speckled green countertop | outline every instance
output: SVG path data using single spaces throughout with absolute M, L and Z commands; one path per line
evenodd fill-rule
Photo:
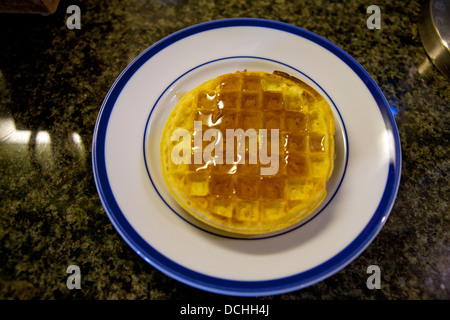
M 124 68 L 140 53 L 155 42 L 176 31 L 194 24 L 215 19 L 235 17 L 254 17 L 278 20 L 302 27 L 329 39 L 354 57 L 376 81 L 390 104 L 398 110 L 396 118 L 401 140 L 403 161 L 401 186 L 390 217 L 378 236 L 362 254 L 342 270 L 323 281 L 298 291 L 261 299 L 450 299 L 449 170 L 449 113 L 450 83 L 429 63 L 418 33 L 418 21 L 421 14 L 421 1 L 378 1 L 381 11 L 381 30 L 368 30 L 366 7 L 373 3 L 365 1 L 242 1 L 145 1 L 141 0 L 81 1 L 61 1 L 56 13 L 49 16 L 34 15 L 0 14 L 0 119 L 1 123 L 0 170 L 0 299 L 189 299 L 218 299 L 222 296 L 193 288 L 172 279 L 154 268 L 135 253 L 118 234 L 105 213 L 96 190 L 91 163 L 91 151 L 93 132 L 100 107 L 109 89 Z M 69 30 L 66 26 L 68 5 L 78 5 L 81 9 L 81 30 Z M 81 272 L 81 289 L 69 290 L 66 285 L 68 265 L 79 265 Z M 367 289 L 368 265 L 378 265 L 381 270 L 381 289 Z

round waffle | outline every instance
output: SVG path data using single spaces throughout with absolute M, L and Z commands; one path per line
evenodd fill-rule
M 299 222 L 313 212 L 326 197 L 326 183 L 333 171 L 335 126 L 333 114 L 326 100 L 316 91 L 304 82 L 285 73 L 277 71 L 270 73 L 245 70 L 219 76 L 202 84 L 183 96 L 170 115 L 163 132 L 161 144 L 161 165 L 164 178 L 171 192 L 179 204 L 190 214 L 201 221 L 218 229 L 239 234 L 254 235 L 278 231 Z

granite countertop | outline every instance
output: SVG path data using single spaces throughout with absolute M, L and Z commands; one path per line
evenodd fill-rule
M 373 78 L 397 113 L 396 118 L 402 146 L 402 176 L 397 198 L 387 222 L 377 237 L 360 256 L 343 269 L 327 279 L 301 290 L 260 299 L 273 300 L 284 299 L 432 299 L 445 300 L 450 298 L 449 171 L 449 115 L 450 83 L 428 60 L 420 40 L 418 27 L 423 1 L 377 1 L 381 11 L 381 29 L 370 30 L 366 26 L 368 1 L 357 0 L 344 2 L 338 1 L 237 0 L 217 1 L 143 1 L 139 0 L 81 1 L 62 1 L 53 15 L 0 14 L 0 139 L 0 299 L 210 299 L 220 299 L 224 297 L 194 288 L 170 278 L 147 263 L 126 244 L 108 218 L 98 196 L 91 163 L 91 150 L 94 127 L 104 98 L 117 77 L 136 56 L 157 41 L 176 31 L 194 24 L 222 18 L 249 17 L 272 19 L 302 27 L 328 39 L 353 56 Z M 81 271 L 81 290 L 69 290 L 66 284 L 68 265 L 78 265 Z M 381 288 L 369 290 L 366 285 L 368 265 L 379 265 L 381 272 Z M 81 8 L 81 28 L 71 30 L 65 25 L 69 15 L 65 11 L 72 4 Z

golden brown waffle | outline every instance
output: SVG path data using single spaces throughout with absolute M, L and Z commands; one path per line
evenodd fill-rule
M 161 162 L 164 179 L 175 198 L 185 210 L 201 221 L 221 230 L 241 234 L 254 235 L 277 231 L 297 223 L 315 210 L 326 197 L 326 182 L 330 177 L 333 169 L 335 124 L 333 114 L 326 100 L 316 91 L 305 83 L 282 72 L 269 73 L 252 71 L 244 71 L 223 75 L 208 81 L 189 92 L 181 99 L 169 117 L 163 132 L 161 147 Z M 226 129 L 254 129 L 256 133 L 238 151 L 239 139 L 234 139 L 233 163 L 226 163 L 227 148 Z M 262 174 L 261 168 L 268 168 L 272 165 L 262 161 L 260 157 L 265 150 L 271 155 L 272 129 L 278 129 L 279 145 L 274 154 L 278 160 L 278 170 L 272 174 Z M 205 139 L 205 131 L 212 128 L 220 130 L 223 139 L 217 142 L 218 132 L 210 139 Z M 172 134 L 180 127 L 190 134 L 172 142 Z M 205 149 L 216 159 L 202 158 L 202 153 Z M 267 129 L 267 145 L 263 144 L 264 132 L 258 129 Z M 180 155 L 182 160 L 173 161 L 173 155 Z M 194 121 L 201 121 L 202 125 L 194 128 Z M 187 155 L 180 151 L 183 147 L 191 152 Z M 246 160 L 242 163 L 237 161 L 244 155 Z M 208 145 L 217 149 L 209 152 Z M 223 164 L 219 164 L 222 154 Z

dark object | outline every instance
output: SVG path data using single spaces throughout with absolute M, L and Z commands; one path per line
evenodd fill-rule
M 425 7 L 423 18 L 419 27 L 420 36 L 424 47 L 430 58 L 443 75 L 450 79 L 450 50 L 449 46 L 450 40 L 450 0 L 430 0 Z
M 45 14 L 51 14 L 55 12 L 59 4 L 60 0 L 0 0 L 0 12 L 5 13 L 22 13 Z

